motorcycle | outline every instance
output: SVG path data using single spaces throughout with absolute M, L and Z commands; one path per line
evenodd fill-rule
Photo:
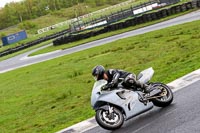
M 102 80 L 96 81 L 93 87 L 91 98 L 91 104 L 93 108 L 96 112 L 95 118 L 98 124 L 103 128 L 109 130 L 114 130 L 119 128 L 123 125 L 124 121 L 128 120 L 132 118 L 153 108 L 154 105 L 160 107 L 165 107 L 171 104 L 173 100 L 173 93 L 169 87 L 165 84 L 161 83 L 158 82 L 154 83 L 149 82 L 152 77 L 154 73 L 154 71 L 152 67 L 151 67 L 139 73 L 138 77 L 137 75 L 137 80 L 144 84 L 150 85 L 151 91 L 147 93 L 146 93 L 140 88 L 133 87 L 130 89 L 125 88 L 119 83 L 118 87 L 106 90 L 102 90 L 102 87 L 107 84 L 107 80 Z M 123 79 L 120 80 L 123 81 Z

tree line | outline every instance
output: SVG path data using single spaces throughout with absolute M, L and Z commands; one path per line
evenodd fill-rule
M 76 5 L 83 4 L 83 3 L 89 6 L 102 6 L 107 4 L 112 5 L 113 5 L 126 0 L 23 0 L 25 1 L 17 2 L 12 2 L 5 5 L 5 7 L 0 9 L 0 30 L 14 25 L 18 24 L 27 20 L 35 19 L 35 18 L 46 15 L 50 13 L 55 12 L 59 10 L 64 8 L 68 8 Z M 86 12 L 81 14 L 80 11 L 78 15 L 82 15 L 86 13 Z M 70 17 L 73 17 L 78 14 L 73 14 L 75 15 Z

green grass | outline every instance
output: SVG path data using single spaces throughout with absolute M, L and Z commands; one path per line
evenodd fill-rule
M 49 31 L 42 34 L 37 34 L 37 30 L 62 22 L 71 19 L 75 17 L 74 12 L 74 8 L 78 8 L 78 6 L 68 8 L 59 10 L 55 12 L 53 12 L 47 15 L 31 20 L 27 21 L 30 22 L 32 24 L 36 25 L 34 28 L 26 29 L 27 34 L 28 34 L 28 39 L 24 40 L 14 44 L 1 47 L 0 48 L 0 51 L 4 51 L 5 49 L 12 48 L 23 43 L 29 42 L 37 39 L 41 37 L 45 37 L 46 36 L 69 28 L 69 25 L 67 24 Z M 127 5 L 124 5 L 120 7 L 113 8 L 109 10 L 100 13 L 96 13 L 92 16 L 88 17 L 90 18 L 83 19 L 83 21 L 87 21 L 93 19 L 100 18 L 98 17 L 108 15 L 112 12 L 113 13 L 119 11 L 121 11 L 121 9 L 128 9 L 132 6 L 138 5 L 142 3 L 149 1 L 147 0 L 136 0 Z M 22 30 L 26 30 L 25 29 L 19 26 L 23 24 L 21 23 L 13 27 L 3 30 L 0 31 L 0 37 L 1 37 L 18 32 Z M 84 14 L 90 13 L 110 6 L 112 5 L 106 4 L 101 6 L 87 5 L 88 6 L 88 10 L 84 9 L 85 8 L 85 4 L 80 4 L 80 5 L 84 10 L 85 11 Z M 183 0 L 180 4 L 184 2 L 186 2 L 189 0 Z M 127 0 L 122 0 L 118 2 L 121 3 L 119 2 L 124 2 Z M 0 39 L 0 46 L 1 46 L 2 42 Z
M 162 21 L 176 17 L 193 11 L 195 10 L 191 10 L 189 11 L 185 11 L 187 12 L 177 14 L 163 19 L 136 26 L 116 31 L 115 31 L 101 35 L 91 38 L 75 42 L 76 43 L 71 43 L 68 45 L 56 47 L 52 47 L 39 51 L 38 51 L 35 53 L 31 54 L 31 56 L 40 54 L 53 51 L 59 49 L 64 49 L 78 45 L 92 41 L 104 38 L 110 36 L 122 33 L 128 31 L 136 29 L 142 27 L 157 23 Z M 35 40 L 44 36 L 45 36 L 56 33 L 60 31 L 68 28 L 68 25 L 64 25 L 66 26 L 59 27 L 52 30 L 39 35 L 38 34 L 34 34 L 36 33 L 36 29 L 31 29 L 26 31 L 28 34 L 28 39 L 26 39 L 14 44 L 1 47 L 0 46 L 0 51 L 3 51 L 7 49 L 15 47 L 18 45 L 24 44 L 31 41 Z M 58 18 L 61 16 L 55 16 L 52 14 L 53 15 L 48 14 L 50 15 L 43 16 L 39 18 L 32 20 L 31 22 L 40 24 L 40 28 L 43 27 L 49 26 L 50 25 L 55 24 L 55 20 L 56 22 L 60 22 L 63 18 Z M 0 34 L 5 34 L 14 33 L 20 30 L 17 26 L 4 31 L 3 29 Z M 20 51 L 11 55 L 1 58 L 0 61 L 17 55 L 20 53 L 24 53 Z M 109 6 L 107 5 L 103 6 L 97 7 L 91 7 L 90 12 L 103 8 Z M 61 11 L 66 12 L 72 12 L 70 11 L 74 8 L 68 8 L 64 10 Z M 134 2 L 130 4 L 132 5 L 138 4 L 137 0 Z M 188 1 L 189 0 L 185 0 L 179 3 L 179 4 L 183 3 Z M 31 49 L 33 48 L 30 48 L 30 49 L 24 50 L 22 51 L 27 51 Z M 127 5 L 121 8 L 127 8 Z M 145 2 L 147 0 L 145 0 L 141 2 Z M 127 20 L 128 19 L 124 19 L 123 21 Z M 40 45 L 39 45 L 35 47 L 42 46 Z M 113 9 L 113 11 L 115 10 L 117 9 Z M 47 43 L 44 43 L 41 45 L 45 44 Z M 98 28 L 99 29 L 94 29 L 96 30 L 100 29 Z M 95 17 L 95 16 L 96 15 L 92 16 Z
M 32 53 L 28 56 L 33 56 L 35 55 L 42 54 L 50 52 L 57 50 L 61 50 L 65 49 L 79 45 L 93 41 L 97 40 L 111 36 L 126 32 L 137 29 L 147 26 L 151 25 L 164 21 L 174 18 L 175 18 L 182 15 L 189 13 L 195 10 L 197 9 L 195 9 L 193 10 L 191 10 L 180 13 L 174 15 L 168 16 L 168 17 L 157 20 L 156 20 L 142 24 L 141 24 L 134 26 L 129 27 L 114 31 L 109 32 L 99 35 L 85 39 L 70 43 L 65 44 L 58 46 L 51 46 L 44 49 L 42 49 L 33 53 Z M 94 29 L 94 30 L 98 30 L 102 28 L 96 28 L 98 29 Z
M 49 41 L 44 42 L 37 45 L 31 47 L 17 52 L 12 54 L 10 54 L 6 56 L 0 57 L 0 61 L 2 61 L 10 58 L 16 56 L 20 54 L 22 54 L 31 50 L 38 48 L 42 46 L 47 45 L 53 42 L 51 41 L 53 40 L 49 40 Z
M 91 70 L 95 65 L 100 64 L 104 65 L 107 68 L 118 68 L 137 73 L 142 70 L 152 66 L 155 70 L 155 75 L 152 81 L 158 81 L 167 83 L 194 70 L 199 69 L 200 65 L 199 57 L 200 59 L 200 21 L 196 21 L 184 24 L 128 38 L 119 40 L 108 44 L 93 48 L 55 59 L 36 64 L 8 72 L 0 75 L 1 82 L 0 87 L 0 131 L 4 133 L 23 132 L 52 132 L 52 133 L 57 131 L 93 116 L 95 112 L 92 109 L 90 105 L 90 98 L 92 87 L 94 82 L 91 74 Z
M 59 10 L 54 12 L 50 12 L 50 13 L 44 16 L 39 17 L 35 19 L 29 20 L 27 21 L 35 25 L 35 27 L 27 29 L 26 30 L 26 31 L 28 35 L 28 39 L 26 39 L 26 41 L 30 41 L 35 39 L 36 38 L 43 37 L 50 34 L 64 30 L 69 28 L 69 24 L 67 24 L 49 31 L 42 34 L 37 35 L 37 30 L 50 26 L 55 25 L 55 24 L 69 20 L 76 17 L 75 16 L 74 9 L 77 9 L 81 7 L 84 12 L 82 13 L 85 14 L 86 14 L 94 12 L 98 10 L 112 6 L 113 5 L 107 4 L 106 4 L 99 6 L 88 4 L 80 4 L 79 7 L 76 4 L 75 6 Z M 11 28 L 6 29 L 4 30 L 0 30 L 0 37 L 18 32 L 25 29 L 25 28 L 19 26 L 23 24 L 21 23 Z M 95 15 L 91 16 L 89 16 L 91 17 L 83 20 L 86 21 L 87 21 L 91 19 L 95 19 L 102 15 L 107 15 L 112 12 L 114 12 L 122 9 L 117 8 L 113 8 L 115 9 L 111 9 L 105 13 L 104 14 L 100 13 L 95 13 Z M 138 0 L 135 1 L 137 2 L 132 2 L 131 5 L 125 6 L 122 6 L 123 9 L 127 8 L 125 9 L 132 7 L 130 6 L 138 3 Z M 4 46 L 8 48 L 10 47 L 14 47 L 15 45 L 19 45 L 23 43 L 25 41 L 21 41 L 21 42 L 14 44 L 13 44 L 9 46 Z M 117 2 L 115 4 L 127 1 L 125 0 L 121 0 Z M 142 0 L 142 2 L 148 1 L 146 0 Z M 87 6 L 88 7 L 86 11 L 85 6 Z M 2 42 L 0 39 L 0 44 L 1 46 Z M 0 47 L 0 51 L 2 51 L 1 49 Z
M 42 34 L 37 34 L 37 30 L 42 28 L 46 27 L 71 19 L 71 16 L 72 18 L 74 12 L 74 8 L 79 8 L 76 6 L 68 8 L 65 9 L 62 9 L 53 13 L 31 20 L 28 21 L 36 25 L 36 27 L 26 30 L 28 37 L 28 38 L 19 42 L 9 45 L 3 46 L 1 47 L 2 40 L 0 40 L 0 52 L 20 45 L 28 42 L 33 41 L 39 38 L 47 36 L 69 28 L 69 25 L 67 24 L 49 31 Z M 112 12 L 121 11 L 121 9 L 120 8 L 125 9 L 130 8 L 132 4 L 133 5 L 138 4 L 138 0 L 135 1 L 128 5 L 125 5 L 119 8 L 115 8 L 105 12 L 104 14 L 100 13 L 96 13 L 92 16 L 89 16 L 91 17 L 86 19 L 93 19 L 97 18 L 101 15 L 105 16 Z M 3 30 L 0 31 L 0 37 L 18 32 L 25 29 L 21 29 L 19 25 L 21 24 L 19 24 L 15 26 L 14 27 Z M 87 13 L 95 12 L 95 11 L 112 6 L 108 4 L 105 5 L 99 6 L 94 6 L 88 5 L 88 11 Z M 13 54 L 6 57 L 3 58 L 6 59 L 14 56 L 17 54 Z M 139 2 L 145 2 L 148 0 L 143 0 Z M 127 1 L 125 0 L 121 0 L 121 2 Z M 80 6 L 84 6 L 84 4 L 80 4 Z M 0 60 L 3 60 L 2 57 Z M 19 52 L 17 53 L 21 53 L 23 52 Z M 89 21 L 88 20 L 84 20 L 87 21 Z M 25 51 L 27 51 L 26 49 Z

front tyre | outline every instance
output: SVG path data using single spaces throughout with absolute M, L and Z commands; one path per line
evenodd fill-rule
M 114 130 L 119 128 L 123 125 L 124 121 L 124 118 L 122 112 L 118 109 L 114 107 L 113 106 L 113 110 L 112 113 L 109 113 L 109 111 L 104 109 L 100 109 L 96 111 L 96 113 L 95 118 L 97 122 L 101 127 L 106 129 L 109 130 Z
M 161 107 L 165 107 L 171 104 L 173 100 L 173 93 L 170 88 L 166 85 L 162 83 L 154 83 L 151 85 L 155 88 L 157 88 L 161 90 L 162 91 L 159 95 L 155 95 L 159 97 L 155 99 L 152 99 L 153 104 L 156 106 Z

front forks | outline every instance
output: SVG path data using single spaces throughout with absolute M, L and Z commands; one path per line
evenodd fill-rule
M 108 105 L 109 109 L 108 110 L 108 118 L 110 119 L 114 119 L 115 115 L 114 114 L 114 108 L 112 106 Z
M 112 107 L 109 105 L 108 104 L 109 110 L 108 108 L 109 114 L 113 113 L 113 107 Z

